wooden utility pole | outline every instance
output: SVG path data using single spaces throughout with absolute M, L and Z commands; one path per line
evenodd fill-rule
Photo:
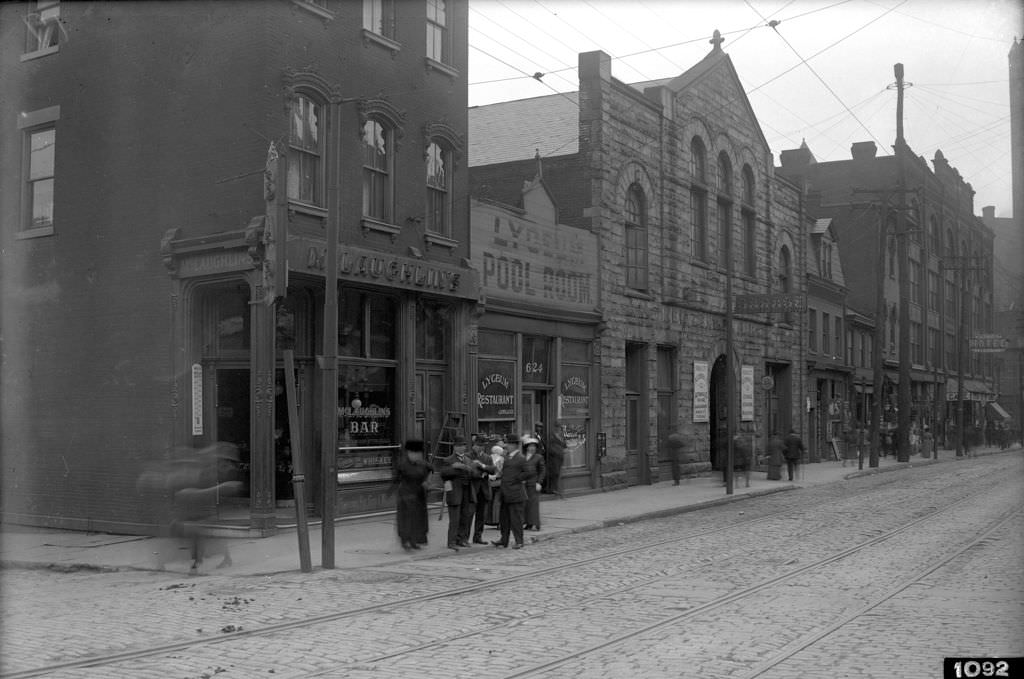
M 903 128 L 903 92 L 905 88 L 903 64 L 897 62 L 894 66 L 897 95 L 897 131 L 894 149 L 897 168 L 897 187 L 896 194 L 897 204 L 896 227 L 899 298 L 899 342 L 898 351 L 899 363 L 897 393 L 897 459 L 901 462 L 909 462 L 910 450 L 910 431 L 912 400 L 911 387 L 910 316 L 909 309 L 910 265 L 908 236 L 905 212 L 906 208 L 905 155 L 906 147 Z

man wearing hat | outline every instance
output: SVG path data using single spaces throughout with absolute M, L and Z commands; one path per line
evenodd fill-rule
M 515 540 L 514 549 L 519 549 L 523 547 L 524 504 L 526 500 L 526 494 L 524 482 L 527 478 L 528 474 L 524 457 L 518 446 L 513 443 L 510 448 L 502 470 L 500 489 L 502 496 L 499 525 L 501 538 L 491 543 L 496 547 L 508 547 L 510 531 Z
M 445 496 L 449 514 L 449 523 L 447 547 L 456 551 L 461 547 L 469 547 L 468 537 L 475 512 L 475 491 L 487 474 L 486 468 L 493 471 L 493 466 L 486 462 L 470 455 L 467 442 L 464 436 L 457 435 L 454 442 L 454 454 L 443 461 L 440 470 L 441 477 L 446 481 L 451 481 L 451 489 L 446 491 Z

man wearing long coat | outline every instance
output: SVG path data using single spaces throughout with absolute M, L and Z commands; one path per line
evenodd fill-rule
M 501 479 L 502 502 L 499 521 L 500 539 L 491 543 L 497 547 L 508 547 L 510 531 L 515 541 L 514 549 L 520 549 L 523 545 L 524 506 L 526 499 L 526 494 L 524 483 L 528 475 L 524 456 L 518 448 L 512 448 L 504 464 Z

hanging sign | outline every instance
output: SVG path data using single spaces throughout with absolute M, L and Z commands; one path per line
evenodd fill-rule
M 754 366 L 746 365 L 741 365 L 741 387 L 740 391 L 741 421 L 753 421 L 754 417 Z
M 709 422 L 709 396 L 708 373 L 708 363 L 705 361 L 693 361 L 693 422 L 698 423 L 704 423 Z
M 199 436 L 203 434 L 203 372 L 201 364 L 195 363 L 191 367 L 192 387 L 192 412 L 191 416 L 192 428 L 192 436 Z

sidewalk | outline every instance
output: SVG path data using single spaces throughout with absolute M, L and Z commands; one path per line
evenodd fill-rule
M 897 463 L 893 457 L 880 458 L 879 468 L 859 470 L 831 461 L 801 465 L 797 481 L 768 481 L 764 472 L 752 472 L 749 488 L 739 474 L 735 479 L 733 495 L 727 495 L 719 474 L 682 480 L 678 487 L 670 481 L 609 492 L 596 492 L 562 500 L 545 498 L 541 505 L 542 531 L 526 533 L 527 543 L 549 539 L 557 535 L 583 531 L 655 517 L 667 516 L 752 497 L 913 466 L 970 460 L 956 457 L 953 450 L 941 450 L 937 461 L 912 456 L 910 463 Z M 155 570 L 162 559 L 166 572 L 188 574 L 191 565 L 188 546 L 181 540 L 5 526 L 0 527 L 0 567 L 114 570 Z M 475 545 L 456 553 L 444 547 L 448 514 L 438 521 L 439 507 L 430 507 L 430 544 L 416 552 L 405 552 L 397 542 L 393 514 L 338 520 L 335 524 L 335 567 L 339 569 L 396 563 L 443 556 L 457 558 L 466 552 L 494 549 L 488 545 Z M 199 573 L 250 576 L 300 570 L 298 536 L 293 529 L 271 537 L 212 539 L 208 540 L 208 556 Z M 319 525 L 309 527 L 311 561 L 314 571 L 321 569 L 321 530 Z M 233 564 L 219 569 L 221 545 L 229 546 Z M 1002 451 L 992 447 L 977 450 L 974 454 L 984 455 L 1002 452 L 1021 452 L 1020 445 Z M 497 539 L 497 529 L 485 529 L 484 540 Z

